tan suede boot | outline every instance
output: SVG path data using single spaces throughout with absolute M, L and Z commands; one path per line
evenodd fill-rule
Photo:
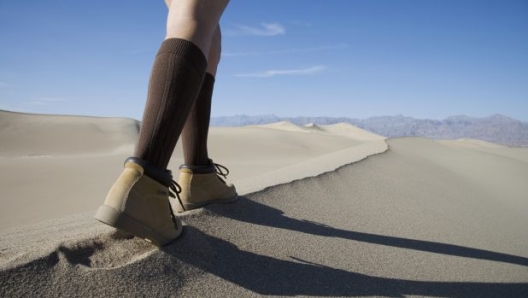
M 105 200 L 96 213 L 95 218 L 100 221 L 115 228 L 126 231 L 155 245 L 161 247 L 174 241 L 182 233 L 182 224 L 173 214 L 169 200 L 169 187 L 172 181 L 172 176 L 169 171 L 164 171 L 157 168 L 140 159 L 130 158 L 125 161 L 125 169 L 110 190 Z
M 210 166 L 198 166 L 182 165 L 180 168 L 179 184 L 181 188 L 180 202 L 174 202 L 173 207 L 177 212 L 182 212 L 192 210 L 213 203 L 227 203 L 235 201 L 238 197 L 235 187 L 230 183 L 226 183 L 220 176 L 226 177 L 228 173 L 227 168 L 211 162 Z M 223 169 L 227 172 L 222 172 L 221 169 Z

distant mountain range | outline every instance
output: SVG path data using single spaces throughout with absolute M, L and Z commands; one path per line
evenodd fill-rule
M 340 117 L 280 117 L 273 115 L 264 115 L 254 116 L 240 115 L 225 117 L 212 117 L 211 126 L 238 126 L 267 124 L 282 121 L 287 121 L 297 125 L 305 125 L 311 123 L 319 125 L 327 125 L 339 123 L 348 123 L 364 129 L 390 138 L 394 137 L 413 136 L 437 139 L 451 139 L 470 138 L 483 140 L 510 146 L 528 146 L 528 122 L 524 122 L 498 114 L 483 118 L 477 118 L 466 116 L 454 116 L 441 120 L 419 119 L 402 116 L 388 116 L 372 117 L 365 119 L 356 119 Z

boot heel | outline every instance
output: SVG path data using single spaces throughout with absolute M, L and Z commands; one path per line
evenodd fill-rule
M 124 213 L 117 210 L 107 205 L 101 205 L 96 213 L 95 218 L 96 219 L 103 223 L 118 229 L 126 231 L 135 236 L 146 240 L 159 247 L 169 244 L 172 240 L 164 238 L 147 226 L 140 222 L 128 216 Z

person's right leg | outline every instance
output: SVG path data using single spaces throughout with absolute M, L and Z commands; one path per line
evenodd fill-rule
M 111 188 L 103 204 L 99 209 L 95 217 L 104 223 L 126 231 L 160 246 L 170 243 L 181 234 L 181 224 L 173 214 L 168 200 L 169 189 L 172 185 L 172 174 L 166 168 L 189 112 L 193 105 L 202 83 L 207 63 L 204 53 L 208 53 L 212 37 L 221 15 L 229 0 L 175 0 L 170 6 L 167 23 L 167 35 L 155 59 L 150 78 L 148 96 L 137 146 L 133 157 L 125 161 L 125 170 Z
M 195 103 L 189 114 L 181 135 L 182 139 L 184 159 L 185 164 L 199 166 L 209 165 L 209 159 L 207 145 L 209 127 L 213 92 L 216 74 L 221 54 L 221 38 L 220 27 L 217 25 L 212 41 L 208 56 L 208 64 L 205 76 L 199 93 Z
M 217 165 L 212 162 L 208 155 L 208 134 L 210 121 L 212 98 L 216 74 L 221 55 L 221 36 L 220 27 L 218 26 L 213 36 L 208 57 L 208 65 L 204 80 L 198 97 L 188 117 L 182 132 L 182 138 L 184 158 L 185 164 L 180 167 L 180 176 L 178 182 L 182 190 L 179 205 L 176 201 L 175 207 L 176 211 L 181 212 L 191 210 L 212 203 L 220 203 L 231 202 L 237 199 L 237 194 L 234 185 L 227 183 L 217 175 Z

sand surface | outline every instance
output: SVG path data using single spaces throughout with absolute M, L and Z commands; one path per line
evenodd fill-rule
M 128 239 L 92 219 L 93 212 L 118 173 L 125 153 L 93 148 L 89 152 L 61 149 L 35 143 L 35 148 L 51 148 L 47 155 L 16 144 L 17 137 L 0 121 L 0 141 L 12 136 L 10 147 L 0 146 L 0 165 L 12 172 L 9 176 L 2 171 L 0 197 L 5 206 L 14 206 L 21 192 L 29 197 L 8 212 L 3 210 L 0 234 L 0 296 L 5 297 L 182 297 L 332 296 L 429 297 L 523 297 L 528 291 L 528 151 L 472 140 L 441 141 L 413 138 L 387 140 L 344 125 L 329 127 L 296 127 L 281 122 L 274 127 L 212 128 L 211 136 L 215 159 L 231 169 L 234 182 L 243 195 L 237 203 L 226 205 L 213 205 L 187 213 L 180 218 L 186 225 L 183 237 L 161 251 L 139 239 Z M 111 148 L 122 146 L 123 128 L 97 134 L 95 129 L 84 134 L 101 142 L 109 138 L 115 142 L 104 143 Z M 49 205 L 54 206 L 68 204 L 60 214 L 27 221 Z M 60 187 L 56 177 L 64 178 L 70 183 L 63 192 L 46 186 Z M 175 170 L 182 157 L 176 153 L 172 164 Z M 74 149 L 62 139 L 57 145 Z M 34 174 L 36 163 L 42 176 Z M 11 213 L 18 213 L 7 220 L 3 218 Z M 23 123 L 32 124 L 31 117 Z

